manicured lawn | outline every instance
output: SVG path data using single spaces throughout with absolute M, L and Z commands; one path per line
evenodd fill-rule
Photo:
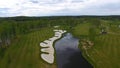
M 99 35 L 94 36 L 95 38 L 93 42 L 94 42 L 94 44 L 90 49 L 84 50 L 83 51 L 83 55 L 87 58 L 89 62 L 93 64 L 95 68 L 120 68 L 120 57 L 119 59 L 120 55 L 120 32 L 119 34 L 120 29 L 116 27 L 111 26 L 111 27 L 107 25 L 103 25 L 109 28 L 108 30 L 108 34 L 103 34 L 103 35 L 99 33 L 96 33 Z M 87 24 L 85 23 L 83 24 L 78 25 L 74 28 L 73 33 L 73 34 L 79 38 L 80 35 L 88 35 L 89 38 L 89 27 L 90 27 L 89 23 Z M 99 30 L 97 28 L 93 30 Z M 97 32 L 99 31 L 95 31 Z
M 96 37 L 95 41 L 96 40 L 95 44 L 91 49 L 87 50 L 88 54 L 89 54 L 89 58 L 94 62 L 95 66 L 95 68 L 120 68 L 120 57 L 119 59 L 120 55 L 120 34 L 119 36 L 117 35 L 103 35 Z
M 89 33 L 90 23 L 82 23 L 78 25 L 73 28 L 74 29 L 73 32 L 76 36 L 84 35 L 88 35 Z
M 21 36 L 20 39 L 13 41 L 13 42 L 10 46 L 6 51 L 3 57 L 3 58 L 0 59 L 0 68 L 56 68 L 56 63 L 52 64 L 49 64 L 45 62 L 40 58 L 40 52 L 41 54 L 40 49 L 39 42 L 40 44 L 40 42 L 45 40 L 53 36 L 53 32 L 54 33 L 52 28 L 42 28 L 42 29 L 35 31 L 32 32 Z

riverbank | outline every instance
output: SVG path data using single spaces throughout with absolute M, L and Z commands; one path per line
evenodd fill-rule
M 59 40 L 55 43 L 56 56 L 57 60 L 56 58 L 57 62 L 58 68 L 82 68 L 80 67 L 87 68 L 92 68 L 92 67 L 86 60 L 82 55 L 81 50 L 78 48 L 79 44 L 79 39 L 73 37 L 71 33 L 68 33 L 66 34 Z

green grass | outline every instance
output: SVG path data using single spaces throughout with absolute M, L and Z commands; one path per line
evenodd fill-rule
M 42 28 L 42 29 L 35 31 L 32 32 L 21 36 L 20 39 L 14 40 L 13 42 L 7 50 L 6 50 L 4 55 L 3 58 L 0 59 L 0 68 L 56 68 L 56 63 L 52 64 L 49 64 L 44 61 L 40 58 L 40 52 L 41 54 L 40 49 L 39 43 L 51 37 L 52 37 L 54 32 L 52 30 L 54 29 L 50 28 Z
M 87 51 L 89 55 L 89 58 L 94 62 L 95 66 L 95 68 L 120 68 L 120 63 L 119 65 L 120 61 L 120 57 L 119 59 L 120 55 L 120 45 L 119 47 L 120 43 L 120 36 L 116 35 L 103 35 L 96 37 L 95 41 L 96 40 L 95 44 L 92 48 Z
M 78 25 L 73 28 L 73 32 L 75 36 L 86 35 L 90 34 L 89 33 L 90 23 L 82 23 Z
M 65 29 L 71 32 L 77 37 L 81 39 L 81 36 L 86 36 L 82 38 L 84 38 L 88 39 L 88 38 L 93 38 L 93 40 L 89 39 L 91 41 L 95 43 L 94 44 L 91 48 L 87 50 L 84 50 L 80 49 L 83 51 L 83 55 L 90 63 L 94 65 L 95 68 L 120 68 L 120 33 L 120 28 L 118 28 L 119 21 L 118 24 L 116 24 L 110 21 L 106 20 L 102 20 L 101 23 L 102 25 L 99 27 L 96 27 L 94 24 L 90 23 L 80 23 L 74 27 L 65 25 L 57 29 Z M 41 55 L 39 43 L 53 36 L 53 32 L 54 33 L 52 28 L 43 28 L 38 30 L 33 30 L 32 32 L 22 35 L 19 37 L 18 38 L 20 39 L 17 39 L 13 40 L 11 45 L 6 49 L 4 50 L 0 50 L 0 68 L 56 68 L 56 60 L 54 64 L 49 64 L 44 61 L 40 58 L 40 53 Z M 101 29 L 100 28 L 100 27 L 104 27 L 107 29 L 105 30 L 109 33 L 104 35 L 100 34 Z M 72 30 L 69 29 L 72 27 Z M 110 24 L 111 22 L 111 26 Z M 85 37 L 89 37 L 87 38 Z
M 120 34 L 120 27 L 119 29 L 118 25 L 112 25 L 110 28 L 109 26 L 110 32 L 118 34 Z
M 118 27 L 112 27 L 114 26 L 110 27 L 108 24 L 107 22 L 105 25 L 103 24 L 104 26 L 109 28 L 108 30 L 108 34 L 103 35 L 99 33 L 101 32 L 99 30 L 98 28 L 94 29 L 97 33 L 95 34 L 99 34 L 94 36 L 94 41 L 93 41 L 94 43 L 94 47 L 93 45 L 90 49 L 86 50 L 83 50 L 83 56 L 96 68 L 120 68 L 120 57 L 119 59 L 120 55 L 120 33 L 117 31 L 120 31 L 120 29 L 116 28 Z M 88 22 L 87 24 L 85 23 L 83 24 L 77 25 L 73 31 L 73 34 L 78 37 L 81 35 L 88 35 L 88 37 L 90 36 L 89 33 L 90 35 L 89 27 L 91 27 Z

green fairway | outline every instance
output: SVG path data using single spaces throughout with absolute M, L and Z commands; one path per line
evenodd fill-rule
M 100 34 L 100 30 L 96 27 L 94 27 L 94 29 L 97 35 L 91 37 L 94 37 L 94 41 L 91 42 L 94 42 L 94 45 L 90 48 L 86 50 L 87 49 L 83 50 L 85 49 L 81 50 L 83 51 L 84 58 L 85 56 L 87 60 L 88 59 L 89 62 L 92 63 L 95 68 L 120 68 L 120 57 L 119 59 L 120 55 L 120 35 L 119 31 L 120 33 L 120 28 L 118 28 L 116 24 L 115 26 L 114 24 L 110 26 L 109 27 L 109 23 L 102 22 L 103 24 L 103 26 L 107 27 L 107 29 L 108 33 L 106 34 Z M 87 27 L 93 27 L 93 25 L 88 25 L 88 23 L 84 23 L 79 25 L 78 24 L 75 28 L 74 26 L 73 34 L 77 36 L 78 37 L 82 35 L 87 35 L 88 37 L 91 36 L 89 32 L 90 32 L 90 28 Z
M 83 23 L 81 24 L 80 24 L 75 27 L 74 28 L 74 32 L 73 33 L 78 36 L 83 35 L 88 35 L 89 33 L 90 23 Z
M 40 58 L 40 52 L 41 54 L 40 49 L 39 43 L 53 36 L 53 29 L 49 28 L 42 28 L 42 29 L 35 31 L 32 32 L 24 35 L 21 35 L 21 38 L 17 40 L 13 41 L 13 43 L 11 45 L 6 51 L 3 57 L 3 58 L 0 59 L 0 68 L 56 68 L 56 67 L 55 63 L 50 65 L 51 64 L 49 64 L 45 62 Z
M 120 57 L 119 59 L 120 53 L 120 34 L 119 36 L 117 35 L 103 35 L 96 37 L 95 41 L 96 40 L 95 44 L 91 49 L 87 50 L 89 57 L 94 63 L 96 68 L 120 68 Z

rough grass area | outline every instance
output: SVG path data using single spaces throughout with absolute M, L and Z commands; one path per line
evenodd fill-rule
M 45 40 L 53 36 L 54 32 L 53 33 L 53 29 L 49 28 L 42 28 L 42 29 L 35 31 L 32 32 L 21 36 L 20 39 L 13 41 L 13 42 L 10 47 L 6 50 L 4 55 L 0 60 L 0 68 L 56 68 L 56 63 L 52 64 L 49 64 L 43 61 L 40 57 L 40 52 L 41 54 L 40 50 L 40 46 L 39 44 L 40 42 Z

